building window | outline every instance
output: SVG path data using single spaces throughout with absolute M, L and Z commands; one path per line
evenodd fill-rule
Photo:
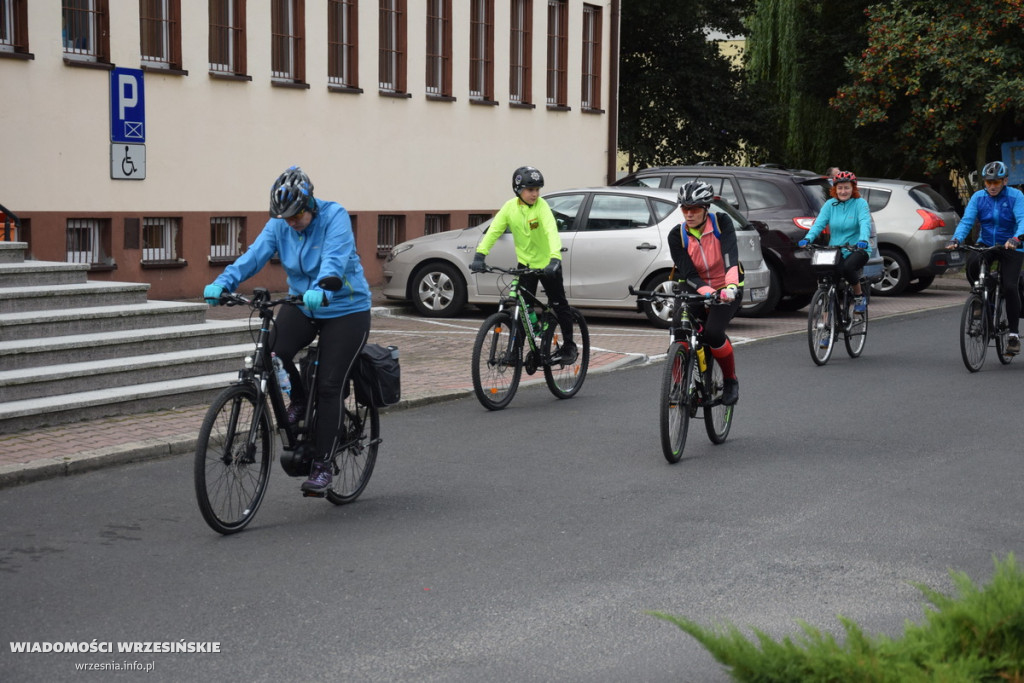
M 62 34 L 64 58 L 69 62 L 87 62 L 109 64 L 109 16 L 107 0 L 62 0 Z
M 140 36 L 141 58 L 143 66 L 172 70 L 182 70 L 180 19 L 180 0 L 140 0 Z
M 380 0 L 379 9 L 379 90 L 386 93 L 406 94 L 406 43 L 407 29 L 406 0 Z
M 448 231 L 450 227 L 450 215 L 446 214 L 426 214 L 425 218 L 424 235 L 430 235 Z
M 103 248 L 105 244 L 109 244 L 110 232 L 110 225 L 107 219 L 80 219 L 68 218 L 66 225 L 66 261 L 72 263 L 83 263 L 93 265 L 106 264 L 108 249 Z
M 494 41 L 494 19 L 493 0 L 471 0 L 470 45 L 470 100 L 494 101 L 493 83 Z
M 566 0 L 548 0 L 547 69 L 547 91 L 546 98 L 548 107 L 564 108 L 568 107 L 567 96 L 567 36 L 568 14 Z
M 493 215 L 488 213 L 481 214 L 477 213 L 478 214 L 470 213 L 468 217 L 467 223 L 468 227 L 473 227 L 478 226 L 490 219 Z
M 180 236 L 180 219 L 174 218 L 143 218 L 142 227 L 142 261 L 176 261 L 180 252 L 179 242 Z
M 245 12 L 246 0 L 209 0 L 209 68 L 211 73 L 232 76 L 244 76 L 246 72 Z
M 426 53 L 426 91 L 429 96 L 452 97 L 452 24 L 451 20 L 452 8 L 451 0 L 427 0 Z
M 210 217 L 210 249 L 209 262 L 216 262 L 232 261 L 241 254 L 245 243 L 245 217 Z
M 358 0 L 328 0 L 328 81 L 330 85 L 354 89 L 358 89 Z
M 23 55 L 28 55 L 27 0 L 0 0 L 0 56 Z
M 381 215 L 378 217 L 377 236 L 377 255 L 382 258 L 388 256 L 395 245 L 405 240 L 405 217 L 400 215 Z
M 279 84 L 286 83 L 303 84 L 305 80 L 304 65 L 304 0 L 272 0 L 271 9 L 271 64 L 273 81 Z
M 511 5 L 510 40 L 510 102 L 514 104 L 528 104 L 532 102 L 531 73 L 532 59 L 532 0 L 512 0 Z
M 592 5 L 584 5 L 583 12 L 582 101 L 581 105 L 584 110 L 601 110 L 601 64 L 602 8 Z

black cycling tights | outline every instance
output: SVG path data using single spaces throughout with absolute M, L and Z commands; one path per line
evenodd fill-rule
M 306 399 L 299 372 L 294 362 L 295 355 L 311 343 L 319 335 L 320 350 L 317 389 L 318 415 L 316 434 L 317 454 L 322 461 L 329 457 L 342 423 L 342 390 L 355 360 L 368 337 L 372 316 L 368 310 L 334 318 L 310 319 L 295 306 L 284 306 L 277 315 L 271 337 L 271 350 L 280 357 L 291 378 L 293 402 L 305 403 Z
M 857 251 L 850 254 L 842 259 L 841 269 L 843 277 L 852 285 L 858 283 L 862 275 L 861 271 L 869 259 L 869 254 L 865 251 Z
M 994 259 L 999 260 L 1002 273 L 1002 294 L 1005 302 L 1008 326 L 1011 332 L 1019 334 L 1019 322 L 1022 304 L 1017 284 L 1024 261 L 1024 252 L 1013 250 L 1001 250 L 994 252 Z M 980 269 L 981 256 L 975 252 L 969 252 L 965 269 L 968 280 L 972 283 L 976 282 Z
M 558 321 L 563 334 L 563 341 L 568 342 L 573 342 L 573 317 L 565 294 L 562 273 L 553 276 L 539 275 L 539 281 L 543 286 L 551 307 Z M 519 278 L 520 287 L 536 295 L 538 276 L 534 275 L 524 275 Z M 524 268 L 523 264 L 518 264 L 518 268 Z

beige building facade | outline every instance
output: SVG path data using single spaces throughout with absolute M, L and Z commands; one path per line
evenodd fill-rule
M 320 198 L 337 200 L 352 213 L 358 248 L 371 284 L 378 282 L 384 258 L 393 244 L 431 231 L 461 228 L 490 216 L 510 195 L 512 170 L 521 165 L 539 166 L 551 188 L 606 184 L 614 173 L 618 1 L 525 0 L 0 0 L 0 77 L 5 102 L 0 109 L 0 203 L 21 220 L 21 231 L 9 238 L 27 242 L 32 259 L 90 262 L 92 279 L 151 282 L 150 298 L 194 298 L 258 233 L 265 223 L 270 184 L 283 169 L 296 163 L 310 174 Z M 281 270 L 273 265 L 248 284 L 283 285 Z

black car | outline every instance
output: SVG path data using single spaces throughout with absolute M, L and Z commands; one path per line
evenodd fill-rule
M 811 269 L 809 253 L 796 247 L 796 243 L 805 236 L 824 202 L 828 199 L 829 183 L 825 177 L 806 171 L 759 167 L 699 165 L 655 167 L 640 170 L 616 181 L 613 185 L 677 188 L 691 180 L 698 179 L 711 183 L 717 195 L 737 208 L 759 230 L 763 257 L 771 272 L 769 290 L 765 300 L 744 307 L 743 314 L 749 316 L 767 315 L 777 308 L 781 310 L 796 310 L 808 304 L 818 284 Z

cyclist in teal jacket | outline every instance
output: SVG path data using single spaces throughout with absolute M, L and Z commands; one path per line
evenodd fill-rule
M 519 267 L 543 269 L 544 273 L 539 279 L 544 288 L 563 334 L 564 342 L 552 362 L 570 364 L 578 357 L 577 347 L 573 340 L 573 319 L 564 289 L 561 261 L 561 241 L 554 216 L 548 204 L 539 194 L 545 182 L 540 171 L 533 167 L 519 167 L 514 173 L 512 184 L 516 197 L 507 201 L 495 217 L 478 245 L 474 259 L 468 268 L 473 272 L 481 272 L 486 268 L 485 257 L 501 235 L 508 229 L 512 235 Z M 520 286 L 533 294 L 537 292 L 538 276 L 525 275 L 519 278 Z
M 316 389 L 319 409 L 315 439 L 317 451 L 309 478 L 301 486 L 303 491 L 322 492 L 330 486 L 332 476 L 328 460 L 341 425 L 342 389 L 370 330 L 371 295 L 355 245 L 349 214 L 340 204 L 314 198 L 312 181 L 298 166 L 292 166 L 277 178 L 271 189 L 270 219 L 249 249 L 204 289 L 204 297 L 210 305 L 217 305 L 222 291 L 234 291 L 239 284 L 259 272 L 276 252 L 285 270 L 290 294 L 302 296 L 303 306 L 283 306 L 277 315 L 271 337 L 271 350 L 279 357 L 290 376 L 292 389 L 288 418 L 291 423 L 301 419 L 307 400 L 294 356 L 320 335 L 320 370 Z M 325 291 L 318 285 L 326 277 L 342 278 L 342 287 L 336 291 Z
M 856 176 L 850 171 L 838 171 L 833 178 L 830 191 L 831 199 L 826 201 L 805 238 L 798 242 L 798 247 L 804 248 L 814 241 L 827 225 L 829 229 L 829 246 L 855 244 L 858 250 L 854 252 L 846 248 L 842 249 L 842 270 L 844 278 L 851 284 L 856 298 L 854 306 L 854 313 L 865 313 L 867 305 L 867 299 L 862 290 L 859 272 L 867 262 L 870 256 L 871 215 L 868 203 L 859 193 Z
M 993 161 L 983 167 L 982 172 L 985 188 L 973 194 L 947 248 L 956 248 L 968 236 L 976 221 L 980 224 L 977 243 L 984 246 L 996 246 L 1002 244 L 1007 251 L 998 253 L 996 258 L 1001 262 L 1003 290 L 1009 333 L 1006 350 L 1008 354 L 1020 353 L 1019 325 L 1022 303 L 1017 285 L 1024 262 L 1024 250 L 1021 245 L 1024 234 L 1024 193 L 1007 185 L 1008 169 L 1002 161 Z M 971 282 L 976 281 L 980 267 L 979 254 L 970 253 L 966 267 L 966 275 Z

